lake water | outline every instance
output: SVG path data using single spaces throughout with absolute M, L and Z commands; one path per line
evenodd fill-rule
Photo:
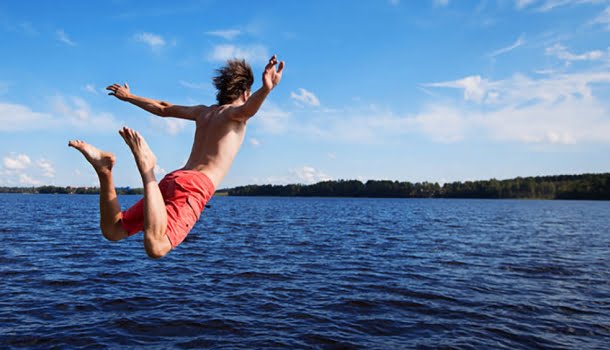
M 610 349 L 610 202 L 374 199 L 215 197 L 185 242 L 162 260 L 150 260 L 143 251 L 141 234 L 117 243 L 105 241 L 98 229 L 98 196 L 69 195 L 0 195 L 0 344 L 2 348 L 142 348 L 215 348 L 219 349 L 310 348 L 333 349 L 353 348 L 382 349 L 422 348 L 495 349 Z M 139 196 L 121 196 L 122 206 L 133 204 Z

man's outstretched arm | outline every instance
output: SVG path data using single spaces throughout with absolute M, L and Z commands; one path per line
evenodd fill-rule
M 234 113 L 235 119 L 246 121 L 251 117 L 255 115 L 273 88 L 278 85 L 282 77 L 283 70 L 285 65 L 284 61 L 280 62 L 276 71 L 275 65 L 279 63 L 275 54 L 269 61 L 264 70 L 262 79 L 263 85 L 260 89 L 253 93 L 243 105 L 236 108 Z
M 105 88 L 110 91 L 109 95 L 113 95 L 119 99 L 133 104 L 153 114 L 163 117 L 173 117 L 191 120 L 195 120 L 197 116 L 201 114 L 207 107 L 203 105 L 195 106 L 184 106 L 174 105 L 163 101 L 137 96 L 131 93 L 128 84 L 126 83 L 122 86 L 116 83 Z

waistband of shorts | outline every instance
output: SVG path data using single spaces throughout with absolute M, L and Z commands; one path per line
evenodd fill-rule
M 215 191 L 215 187 L 213 183 L 209 177 L 201 171 L 195 170 L 189 170 L 177 169 L 167 174 L 165 177 L 169 177 L 185 175 L 195 176 L 203 183 L 204 187 L 210 191 L 210 195 L 213 195 Z

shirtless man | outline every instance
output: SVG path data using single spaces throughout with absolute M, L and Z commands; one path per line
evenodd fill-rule
M 168 174 L 157 184 L 154 173 L 156 158 L 144 139 L 138 132 L 126 127 L 122 128 L 119 133 L 131 150 L 142 178 L 144 189 L 144 198 L 126 211 L 121 212 L 112 178 L 112 168 L 115 162 L 114 154 L 100 150 L 80 140 L 70 141 L 68 145 L 79 150 L 94 168 L 100 180 L 100 226 L 104 237 L 111 241 L 121 240 L 140 231 L 144 231 L 144 246 L 149 258 L 161 258 L 182 242 L 200 215 L 208 201 L 227 173 L 244 139 L 247 121 L 257 112 L 270 92 L 281 80 L 284 62 L 278 63 L 275 54 L 265 67 L 262 77 L 262 87 L 251 95 L 251 89 L 254 79 L 250 66 L 243 60 L 229 60 L 225 66 L 217 70 L 218 75 L 212 80 L 217 89 L 217 105 L 180 106 L 131 94 L 128 85 L 114 84 L 106 88 L 118 99 L 129 102 L 160 117 L 174 117 L 196 121 L 196 131 L 190 156 L 184 167 Z

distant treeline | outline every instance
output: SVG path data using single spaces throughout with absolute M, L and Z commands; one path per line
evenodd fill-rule
M 99 187 L 69 187 L 47 186 L 40 186 L 38 187 L 0 187 L 0 193 L 16 193 L 39 194 L 99 194 Z M 143 189 L 141 188 L 117 187 L 116 190 L 117 194 L 143 194 Z
M 470 181 L 446 183 L 442 186 L 437 183 L 423 182 L 419 183 L 369 180 L 365 183 L 355 180 L 325 181 L 310 185 L 251 185 L 222 190 L 230 196 L 307 196 L 330 197 L 378 197 L 401 198 L 454 198 L 525 199 L 575 199 L 610 200 L 610 173 L 598 174 L 566 175 L 517 178 L 506 180 L 498 180 Z

